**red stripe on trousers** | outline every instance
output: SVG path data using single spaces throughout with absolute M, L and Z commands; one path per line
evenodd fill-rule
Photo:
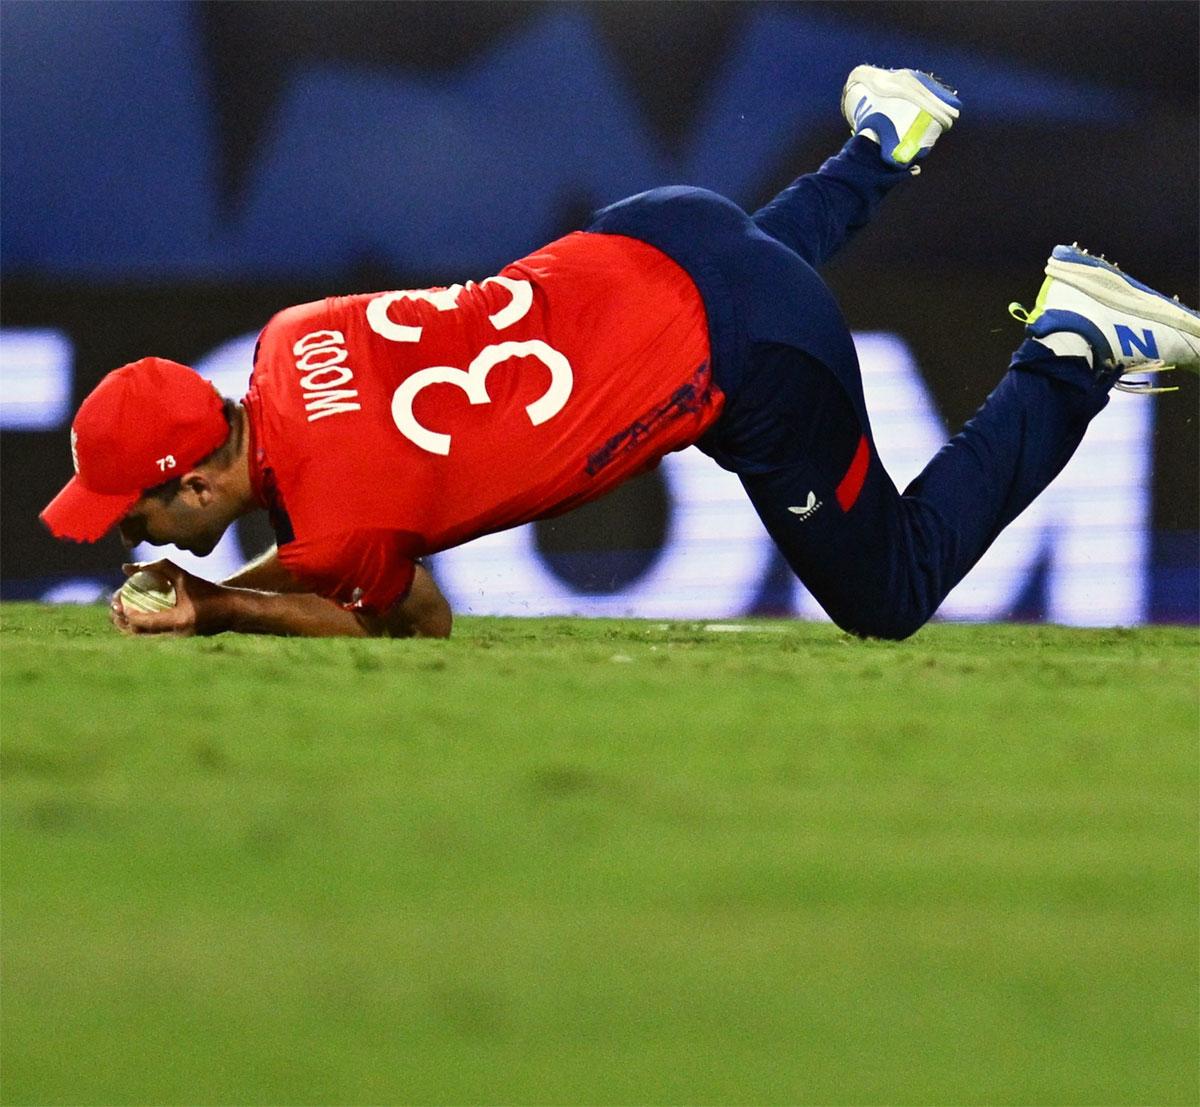
M 836 489 L 836 497 L 843 511 L 848 511 L 856 501 L 864 484 L 870 458 L 869 444 L 866 435 L 862 435 L 848 470 Z

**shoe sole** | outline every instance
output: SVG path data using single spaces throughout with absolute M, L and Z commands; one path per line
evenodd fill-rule
M 1200 342 L 1200 314 L 1131 278 L 1106 261 L 1072 247 L 1056 247 L 1045 268 L 1046 275 L 1067 284 L 1109 308 L 1170 327 Z

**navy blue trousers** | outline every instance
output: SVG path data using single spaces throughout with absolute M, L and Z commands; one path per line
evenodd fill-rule
M 1078 446 L 1089 422 L 1106 404 L 1113 377 L 1098 378 L 1083 358 L 1062 358 L 1030 339 L 1016 351 L 1009 369 L 972 419 L 935 456 L 901 494 L 878 459 L 863 396 L 861 374 L 846 321 L 815 270 L 872 216 L 888 191 L 908 176 L 884 164 L 870 140 L 855 137 L 816 173 L 803 176 L 751 217 L 717 194 L 686 188 L 656 189 L 598 212 L 588 230 L 636 236 L 665 251 L 689 272 L 705 300 L 712 342 L 714 376 L 727 395 L 722 418 L 697 445 L 738 476 L 771 537 L 797 576 L 839 627 L 860 635 L 903 639 L 921 627 L 1000 533 L 1057 475 Z

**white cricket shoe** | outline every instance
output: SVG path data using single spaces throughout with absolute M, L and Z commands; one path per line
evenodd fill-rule
M 1200 374 L 1200 314 L 1128 276 L 1115 265 L 1074 245 L 1055 247 L 1045 267 L 1046 277 L 1031 311 L 1015 303 L 1008 305 L 1011 314 L 1026 325 L 1026 333 L 1059 353 L 1072 352 L 1072 343 L 1083 353 L 1090 352 L 1094 370 L 1108 372 L 1151 374 L 1181 368 Z M 1173 387 L 1154 387 L 1147 381 L 1121 381 L 1113 386 L 1123 391 L 1145 394 L 1178 390 Z
M 959 115 L 961 104 L 954 92 L 929 75 L 910 69 L 889 70 L 867 65 L 859 65 L 849 74 L 842 94 L 841 109 L 854 134 L 864 135 L 879 144 L 884 160 L 897 167 L 907 167 L 927 154 L 943 131 L 949 130 Z

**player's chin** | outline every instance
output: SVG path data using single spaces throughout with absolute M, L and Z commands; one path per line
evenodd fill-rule
M 180 544 L 180 548 L 197 556 L 202 557 L 206 556 L 214 550 L 220 539 L 221 535 L 196 538 L 187 544 Z

